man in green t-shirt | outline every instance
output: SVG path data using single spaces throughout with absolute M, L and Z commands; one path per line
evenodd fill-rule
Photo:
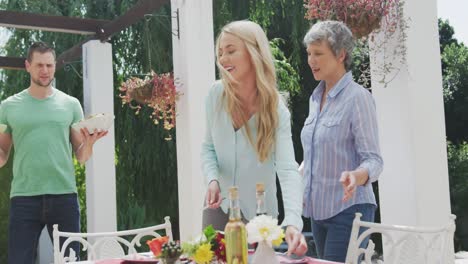
M 26 70 L 30 75 L 30 87 L 4 100 L 0 106 L 0 123 L 7 126 L 6 130 L 0 134 L 0 167 L 4 166 L 8 159 L 11 147 L 14 146 L 13 175 L 10 198 L 8 257 L 8 264 L 35 264 L 38 240 L 42 229 L 46 226 L 52 239 L 52 224 L 58 224 L 61 231 L 80 232 L 80 217 L 72 154 L 74 153 L 78 161 L 82 164 L 88 160 L 92 153 L 94 143 L 107 134 L 107 131 L 90 131 L 97 133 L 90 134 L 86 128 L 78 132 L 71 128 L 72 124 L 79 121 L 83 118 L 82 108 L 78 100 L 52 87 L 56 65 L 55 50 L 42 42 L 36 42 L 29 48 L 27 60 L 25 62 Z M 71 247 L 79 257 L 79 244 L 75 243 Z

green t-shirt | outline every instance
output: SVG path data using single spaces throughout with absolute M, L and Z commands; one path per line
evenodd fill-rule
M 78 100 L 54 88 L 52 95 L 44 99 L 37 99 L 31 96 L 27 89 L 4 100 L 0 106 L 0 123 L 8 125 L 6 133 L 11 133 L 14 147 L 13 176 L 10 197 L 19 196 L 29 196 L 47 194 L 77 193 L 72 153 L 72 148 L 70 140 L 70 128 L 73 123 L 77 122 L 83 118 L 82 108 Z

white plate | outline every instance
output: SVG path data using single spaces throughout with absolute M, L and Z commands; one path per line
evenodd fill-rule
M 114 115 L 102 113 L 100 114 L 96 114 L 89 117 L 83 120 L 72 125 L 72 128 L 77 131 L 80 131 L 81 128 L 87 128 L 90 133 L 94 133 L 96 131 L 107 131 L 112 126 L 114 118 Z
M 142 262 L 155 263 L 159 262 L 159 260 L 155 259 L 152 254 L 150 255 L 143 254 L 139 253 L 135 254 L 133 254 L 124 256 L 123 259 L 126 260 L 138 262 Z
M 0 124 L 0 133 L 4 133 L 7 129 L 8 126 L 5 124 Z

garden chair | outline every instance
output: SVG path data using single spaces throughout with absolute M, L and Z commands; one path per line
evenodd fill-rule
M 380 224 L 361 221 L 362 214 L 356 212 L 356 216 L 354 220 L 346 259 L 346 264 L 355 264 L 362 263 L 371 264 L 371 258 L 374 253 L 375 244 L 370 239 L 367 248 L 360 248 L 362 241 L 367 237 L 374 233 L 381 233 L 385 251 L 385 257 L 384 261 L 378 260 L 377 263 L 396 264 L 445 264 L 454 263 L 454 253 L 450 243 L 452 245 L 455 228 L 455 215 L 451 215 L 447 225 L 439 228 L 430 228 Z M 359 235 L 360 228 L 366 229 Z
M 137 254 L 136 247 L 141 247 L 141 241 L 144 237 L 148 239 L 151 238 L 160 237 L 162 236 L 155 231 L 160 230 L 165 230 L 165 235 L 169 237 L 169 242 L 173 239 L 170 220 L 170 217 L 166 216 L 164 224 L 157 225 L 144 228 L 112 232 L 90 233 L 79 233 L 63 232 L 59 231 L 58 225 L 53 225 L 54 264 L 60 264 L 77 261 L 76 254 L 80 254 L 75 252 L 70 247 L 70 253 L 67 257 L 65 254 L 66 248 L 73 242 L 80 242 L 83 251 L 87 251 L 87 260 L 91 261 L 104 259 L 117 258 L 122 258 L 127 255 Z M 61 237 L 67 237 L 61 248 L 59 242 Z

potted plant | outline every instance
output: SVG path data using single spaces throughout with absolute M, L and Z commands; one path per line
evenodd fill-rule
M 351 30 L 356 38 L 362 38 L 368 36 L 373 31 L 380 28 L 382 19 L 385 18 L 387 22 L 396 23 L 394 17 L 395 13 L 390 11 L 399 5 L 400 0 L 315 0 L 305 0 L 305 6 L 307 10 L 306 17 L 307 19 L 330 20 L 336 20 L 344 22 Z
M 359 48 L 355 56 L 362 60 L 368 60 L 369 56 L 378 57 L 383 63 L 373 70 L 377 75 L 378 82 L 383 83 L 385 88 L 392 81 L 406 62 L 406 30 L 408 26 L 407 20 L 403 13 L 403 8 L 404 0 L 305 0 L 306 18 L 310 20 L 336 20 L 341 21 L 349 27 L 357 41 L 356 43 Z M 371 86 L 370 79 L 370 63 L 360 65 L 364 67 L 359 69 L 360 74 L 358 80 L 363 86 L 367 87 Z M 380 41 L 376 41 L 375 37 L 377 33 L 381 33 Z
M 122 104 L 127 105 L 136 111 L 134 112 L 138 114 L 143 106 L 150 107 L 152 111 L 150 118 L 156 125 L 162 122 L 165 129 L 169 131 L 175 127 L 176 111 L 176 102 L 181 94 L 176 88 L 176 84 L 172 73 L 168 73 L 158 74 L 152 71 L 150 74 L 143 79 L 137 77 L 133 77 L 122 83 L 121 87 L 119 89 L 121 93 Z M 171 140 L 170 135 L 166 140 Z M 132 103 L 136 101 L 136 105 Z

